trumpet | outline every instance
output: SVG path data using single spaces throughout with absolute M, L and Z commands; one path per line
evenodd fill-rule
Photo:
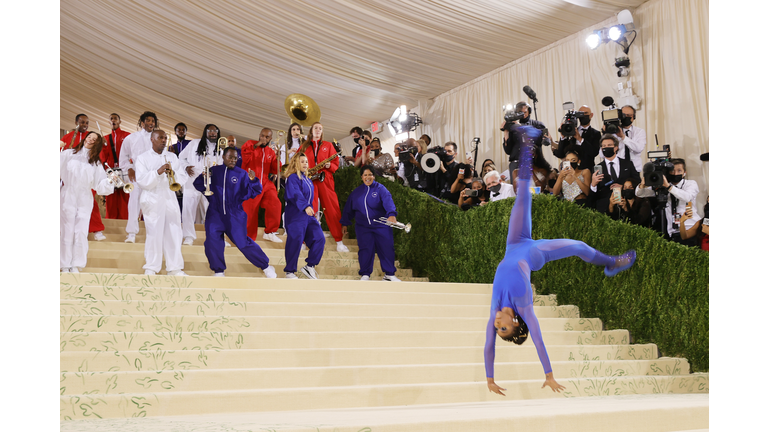
M 111 169 L 113 168 L 107 168 L 106 172 L 108 179 L 108 183 L 114 185 L 115 188 L 122 188 L 125 193 L 129 193 L 133 190 L 134 186 L 132 184 L 124 182 L 121 176 L 122 172 L 120 168 Z
M 204 178 L 205 190 L 204 195 L 206 196 L 210 196 L 214 194 L 210 189 L 211 180 L 211 176 L 208 156 L 206 156 L 205 161 L 205 165 L 203 174 Z
M 386 218 L 382 217 L 378 219 L 373 220 L 376 222 L 387 225 L 391 227 L 403 230 L 408 234 L 411 230 L 411 225 L 410 223 L 406 224 L 404 224 L 400 222 L 389 222 Z
M 180 190 L 183 187 L 178 183 L 176 182 L 174 170 L 170 166 L 168 173 L 168 178 L 170 190 L 175 192 Z M 167 165 L 168 164 L 167 157 L 165 157 L 165 161 Z

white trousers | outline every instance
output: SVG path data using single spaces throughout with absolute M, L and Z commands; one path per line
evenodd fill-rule
M 62 192 L 60 201 L 61 205 L 60 220 L 60 269 L 75 267 L 80 269 L 86 266 L 88 247 L 88 232 L 90 219 L 93 206 L 93 197 L 89 189 L 86 194 L 78 194 Z
M 144 269 L 159 272 L 162 267 L 163 255 L 165 258 L 167 272 L 182 270 L 184 266 L 184 262 L 181 252 L 182 239 L 181 216 L 177 199 L 160 198 L 145 192 L 141 204 L 141 210 L 144 216 L 146 232 L 145 251 L 145 262 Z
M 139 220 L 141 215 L 140 212 L 141 209 L 140 202 L 142 190 L 135 181 L 134 184 L 133 182 L 134 188 L 129 195 L 128 208 L 128 218 L 126 226 L 126 233 L 135 235 L 139 233 Z
M 182 224 L 183 238 L 190 237 L 196 240 L 195 224 L 198 214 L 198 209 L 202 203 L 203 209 L 203 216 L 207 210 L 208 200 L 204 198 L 203 194 L 197 190 L 192 186 L 187 185 L 184 189 L 183 198 L 183 205 Z M 204 217 L 202 219 L 204 222 Z

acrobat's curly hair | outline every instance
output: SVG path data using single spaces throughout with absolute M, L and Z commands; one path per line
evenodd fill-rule
M 515 313 L 515 316 L 519 324 L 513 331 L 509 336 L 505 337 L 499 336 L 504 340 L 508 342 L 512 342 L 518 345 L 522 345 L 528 338 L 529 332 L 527 325 L 520 315 Z

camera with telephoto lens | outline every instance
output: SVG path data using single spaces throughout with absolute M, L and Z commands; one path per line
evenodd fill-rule
M 613 97 L 607 96 L 600 101 L 606 108 L 601 113 L 602 118 L 605 129 L 605 133 L 612 134 L 617 134 L 621 128 L 621 121 L 624 116 L 621 110 L 616 106 Z
M 415 158 L 419 151 L 418 147 L 409 147 L 404 144 L 399 148 L 399 153 L 398 157 L 400 162 L 407 162 L 413 157 Z
M 674 169 L 674 165 L 670 162 L 671 154 L 669 145 L 664 145 L 662 151 L 647 151 L 649 161 L 643 167 L 643 177 L 645 185 L 654 189 L 657 199 L 659 203 L 666 203 L 668 196 L 668 190 L 662 187 L 664 182 L 664 176 L 667 176 Z
M 579 111 L 574 111 L 574 104 L 571 102 L 567 102 L 563 104 L 563 108 L 566 112 L 563 122 L 558 130 L 563 137 L 571 137 L 575 136 L 579 123 L 579 119 L 589 120 L 589 114 Z
M 511 110 L 505 112 L 504 120 L 508 125 L 515 121 L 521 120 L 525 117 L 525 113 L 521 112 L 511 111 Z

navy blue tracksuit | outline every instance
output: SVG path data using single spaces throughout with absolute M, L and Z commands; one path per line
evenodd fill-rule
M 242 206 L 243 202 L 260 194 L 263 188 L 257 177 L 251 182 L 246 171 L 237 167 L 230 169 L 223 165 L 218 165 L 211 168 L 211 182 L 210 189 L 214 194 L 207 197 L 209 205 L 207 210 L 205 223 L 206 237 L 204 244 L 206 257 L 208 258 L 210 267 L 216 273 L 224 272 L 226 268 L 224 253 L 225 247 L 224 238 L 225 233 L 249 261 L 257 267 L 264 269 L 269 266 L 269 259 L 257 244 L 247 236 L 247 216 Z M 195 188 L 201 192 L 205 192 L 204 175 L 199 175 L 194 181 Z
M 374 253 L 378 255 L 382 271 L 387 275 L 394 275 L 396 270 L 394 263 L 395 258 L 392 228 L 384 224 L 374 221 L 382 217 L 396 216 L 397 212 L 390 193 L 384 186 L 374 181 L 370 187 L 363 184 L 355 189 L 350 195 L 345 205 L 340 222 L 342 226 L 349 226 L 353 217 L 355 221 L 355 229 L 359 249 L 358 258 L 360 268 L 359 275 L 370 275 L 373 269 Z
M 315 217 L 306 214 L 306 207 L 312 208 L 314 196 L 314 184 L 306 177 L 299 178 L 298 174 L 292 174 L 287 178 L 285 186 L 285 201 L 284 224 L 287 237 L 285 251 L 286 264 L 284 269 L 285 273 L 295 273 L 302 243 L 306 243 L 309 249 L 309 253 L 306 262 L 309 266 L 315 266 L 320 262 L 325 248 L 325 238 L 320 224 Z

